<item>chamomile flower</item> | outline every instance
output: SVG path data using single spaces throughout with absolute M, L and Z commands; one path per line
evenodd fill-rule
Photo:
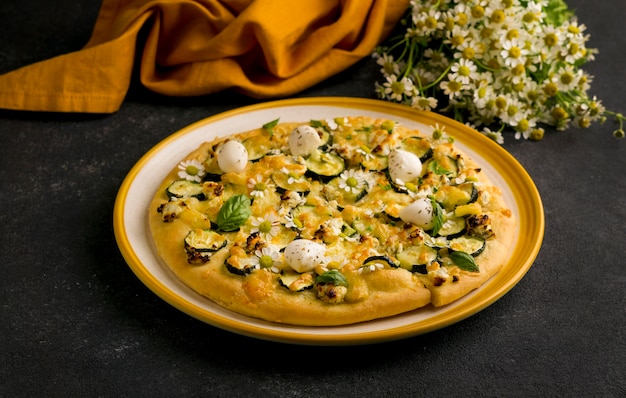
M 377 64 L 381 66 L 380 73 L 386 76 L 391 75 L 396 75 L 400 73 L 400 65 L 394 61 L 394 59 L 392 55 L 385 53 L 376 58 Z
M 502 50 L 500 54 L 504 60 L 505 65 L 510 67 L 514 67 L 521 64 L 522 66 L 526 61 L 526 55 L 528 54 L 528 50 L 524 48 L 523 44 L 516 39 L 506 40 L 502 43 Z
M 265 180 L 260 174 L 248 180 L 247 187 L 251 190 L 250 194 L 251 196 L 261 198 L 266 196 L 270 192 L 273 187 L 273 185 L 269 180 Z
M 502 132 L 498 131 L 492 131 L 490 128 L 486 127 L 482 129 L 481 133 L 483 134 L 492 140 L 499 144 L 503 144 L 504 143 L 504 139 L 502 135 Z
M 426 111 L 430 111 L 436 108 L 438 103 L 437 99 L 433 97 L 426 97 L 417 95 L 413 97 L 411 103 L 411 107 L 412 107 L 418 110 Z
M 288 213 L 283 215 L 284 224 L 286 228 L 292 229 L 301 230 L 305 227 L 304 226 L 301 221 L 297 218 L 296 218 L 294 214 L 290 213 Z
M 364 145 L 363 145 L 356 149 L 356 153 L 360 154 L 363 158 L 364 161 L 370 160 L 374 158 L 374 156 L 371 152 L 371 149 L 368 147 Z
M 289 184 L 293 184 L 303 178 L 303 176 L 294 172 L 283 166 L 280 170 L 280 172 L 286 174 L 288 178 L 287 183 Z
M 391 100 L 402 101 L 404 95 L 410 95 L 412 87 L 413 87 L 408 78 L 404 77 L 399 82 L 396 75 L 387 76 L 386 81 L 383 85 L 384 89 L 384 94 Z
M 440 87 L 444 94 L 448 96 L 450 100 L 462 96 L 462 91 L 466 88 L 466 84 L 463 83 L 460 77 L 456 74 L 448 74 L 448 80 L 445 80 L 440 83 Z
M 408 105 L 414 108 L 451 113 L 456 120 L 498 130 L 496 141 L 502 144 L 505 131 L 512 131 L 517 138 L 541 139 L 544 129 L 536 127 L 537 123 L 547 124 L 561 130 L 573 125 L 585 128 L 595 121 L 603 121 L 609 115 L 615 117 L 621 129 L 625 115 L 603 109 L 594 116 L 579 112 L 580 106 L 591 102 L 587 92 L 590 88 L 591 77 L 580 69 L 581 65 L 594 59 L 595 50 L 585 47 L 590 36 L 585 33 L 586 27 L 578 22 L 566 5 L 556 0 L 474 0 L 470 1 L 442 0 L 422 2 L 411 0 L 406 19 L 406 32 L 390 40 L 389 44 L 377 48 L 375 58 L 382 67 L 383 83 L 375 82 L 375 91 L 379 98 Z
M 367 184 L 367 172 L 360 170 L 353 169 L 349 169 L 341 173 L 339 181 L 339 187 L 347 192 L 352 193 L 357 193 L 361 191 Z
M 457 80 L 463 84 L 467 85 L 473 80 L 478 77 L 476 64 L 470 60 L 465 59 L 461 59 L 456 63 L 452 65 L 451 70 L 452 73 L 457 75 Z
M 276 273 L 280 273 L 281 271 L 283 262 L 281 254 L 278 247 L 274 245 L 269 245 L 254 251 L 255 256 L 252 258 L 252 262 L 257 269 L 264 269 L 271 272 Z
M 263 238 L 267 241 L 271 241 L 273 237 L 277 236 L 280 230 L 280 221 L 278 217 L 273 213 L 269 213 L 261 217 L 252 217 L 251 223 L 252 225 L 251 233 L 258 232 L 262 238 Z
M 181 162 L 178 166 L 179 171 L 178 172 L 178 177 L 189 181 L 200 182 L 205 173 L 204 166 L 197 160 L 194 159 L 190 160 Z

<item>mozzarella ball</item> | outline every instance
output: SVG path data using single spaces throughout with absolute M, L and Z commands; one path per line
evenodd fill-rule
M 308 125 L 303 125 L 294 129 L 291 133 L 288 140 L 289 149 L 294 156 L 307 156 L 314 152 L 321 144 L 321 139 L 317 131 L 312 127 Z
M 393 149 L 388 156 L 388 163 L 389 173 L 393 182 L 400 180 L 403 182 L 411 182 L 416 180 L 420 176 L 422 169 L 422 164 L 418 156 L 410 152 L 399 149 Z
M 291 268 L 300 273 L 311 271 L 323 261 L 326 249 L 324 245 L 305 239 L 299 239 L 293 241 L 286 246 L 284 253 L 286 262 Z
M 224 143 L 218 151 L 218 165 L 221 170 L 226 173 L 234 173 L 243 171 L 247 165 L 248 157 L 248 153 L 245 147 L 240 142 L 231 140 Z
M 411 223 L 420 227 L 426 230 L 432 229 L 434 225 L 434 211 L 430 199 L 425 198 L 417 199 L 417 200 L 400 210 L 399 215 L 404 222 Z

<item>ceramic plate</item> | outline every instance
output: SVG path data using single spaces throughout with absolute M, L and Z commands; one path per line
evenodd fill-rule
M 289 343 L 319 345 L 342 345 L 375 343 L 409 337 L 446 327 L 478 312 L 496 301 L 518 283 L 531 266 L 540 249 L 544 232 L 544 213 L 539 193 L 527 172 L 507 151 L 481 134 L 464 125 L 434 113 L 416 111 L 406 106 L 375 100 L 337 97 L 292 99 L 262 103 L 222 113 L 197 122 L 171 135 L 146 153 L 131 170 L 121 186 L 116 200 L 114 212 L 114 227 L 116 239 L 122 254 L 132 270 L 145 285 L 165 301 L 188 314 L 211 325 L 244 335 L 262 339 Z M 352 325 L 328 327 L 305 327 L 271 323 L 234 313 L 197 294 L 177 279 L 159 258 L 153 245 L 148 225 L 147 209 L 154 194 L 162 181 L 178 162 L 202 143 L 213 138 L 254 129 L 269 121 L 280 118 L 280 122 L 305 122 L 315 119 L 363 115 L 390 119 L 429 134 L 436 123 L 457 140 L 455 144 L 477 162 L 495 185 L 502 187 L 505 200 L 519 221 L 514 245 L 510 254 L 510 259 L 500 272 L 478 289 L 452 304 L 439 308 L 430 306 L 396 316 Z

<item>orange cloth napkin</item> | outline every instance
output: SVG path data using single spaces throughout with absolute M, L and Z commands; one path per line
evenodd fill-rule
M 90 40 L 83 49 L 20 68 L 0 76 L 0 108 L 40 111 L 109 113 L 119 109 L 130 85 L 134 64 L 138 59 L 141 83 L 153 92 L 173 96 L 191 96 L 208 94 L 231 88 L 255 98 L 265 98 L 285 96 L 301 91 L 348 67 L 369 54 L 386 36 L 400 19 L 408 6 L 408 0 L 104 0 Z

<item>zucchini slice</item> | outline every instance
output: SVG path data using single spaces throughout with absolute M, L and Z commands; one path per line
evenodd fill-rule
M 313 288 L 315 281 L 311 273 L 300 274 L 296 272 L 287 271 L 283 271 L 278 277 L 279 284 L 284 287 L 291 291 L 298 292 Z
M 184 240 L 185 247 L 188 251 L 207 252 L 214 252 L 226 246 L 228 242 L 227 238 L 216 232 L 211 230 L 193 229 L 187 235 Z
M 341 174 L 345 169 L 345 163 L 343 158 L 334 153 L 329 153 L 318 151 L 313 152 L 306 160 L 307 173 L 313 177 L 326 181 Z
M 449 245 L 450 250 L 455 251 L 459 251 L 467 253 L 475 257 L 484 251 L 486 245 L 486 241 L 480 237 L 468 236 L 462 236 L 457 238 L 450 240 Z
M 382 171 L 388 169 L 388 157 L 380 155 L 372 155 L 360 162 L 362 169 L 369 171 Z
M 246 149 L 248 153 L 248 160 L 253 161 L 257 161 L 262 158 L 267 154 L 274 148 L 271 144 L 271 139 L 269 140 L 262 134 L 256 134 L 258 135 L 251 136 L 243 140 L 242 144 Z
M 404 139 L 401 144 L 403 149 L 409 152 L 411 152 L 417 155 L 420 161 L 424 162 L 432 156 L 433 152 L 432 146 L 428 140 L 422 137 L 412 136 Z
M 463 190 L 468 193 L 469 199 L 466 203 L 461 203 L 463 204 L 467 204 L 474 203 L 478 198 L 478 189 L 476 188 L 474 183 L 470 182 L 466 182 L 457 186 L 459 189 Z
M 220 168 L 218 164 L 216 156 L 211 156 L 204 162 L 205 172 L 204 180 L 215 181 L 220 181 L 221 177 L 224 173 Z
M 412 272 L 416 272 L 424 274 L 426 273 L 426 266 L 436 260 L 438 256 L 438 250 L 434 248 L 424 245 L 418 245 L 405 248 L 400 252 L 397 255 L 399 266 Z
M 321 142 L 319 146 L 319 149 L 323 151 L 330 149 L 333 143 L 333 138 L 332 133 L 328 132 L 326 128 L 318 128 L 317 130 L 320 135 Z
M 381 264 L 384 266 L 382 267 L 388 266 L 394 268 L 399 268 L 401 264 L 399 264 L 391 258 L 387 256 L 383 255 L 379 255 L 375 256 L 371 256 L 365 259 L 362 265 L 363 266 L 368 266 L 377 264 Z
M 166 188 L 166 193 L 169 198 L 185 198 L 194 197 L 200 200 L 206 199 L 205 193 L 201 184 L 191 181 L 183 180 L 176 180 Z
M 369 186 L 367 182 L 363 182 L 361 187 L 356 187 L 352 188 L 348 191 L 340 187 L 341 178 L 338 177 L 331 180 L 324 188 L 324 195 L 327 200 L 337 200 L 338 204 L 342 207 L 348 204 L 353 204 L 357 202 L 368 194 Z
M 444 236 L 450 239 L 461 236 L 465 232 L 466 226 L 466 222 L 465 218 L 461 217 L 449 217 L 444 223 L 438 232 L 438 236 Z
M 234 274 L 243 276 L 249 274 L 254 270 L 258 269 L 258 265 L 254 263 L 250 257 L 246 258 L 238 258 L 236 262 L 227 260 L 225 264 L 228 271 Z
M 295 173 L 285 173 L 280 170 L 274 173 L 273 173 L 271 177 L 276 186 L 279 193 L 283 193 L 286 191 L 293 191 L 301 193 L 305 193 L 310 191 L 311 187 L 311 183 L 303 176 L 305 175 L 300 176 Z

